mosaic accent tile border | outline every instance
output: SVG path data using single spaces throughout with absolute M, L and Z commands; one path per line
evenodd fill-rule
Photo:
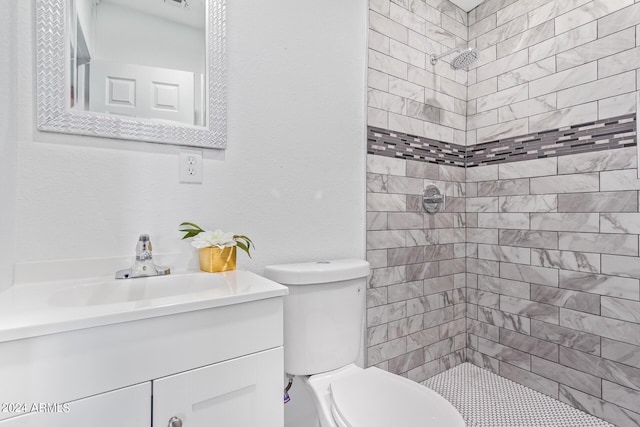
M 374 127 L 368 127 L 367 146 L 367 153 L 372 154 L 405 159 L 463 167 L 465 167 L 466 147 L 461 145 L 443 142 L 424 137 L 421 137 Z
M 467 147 L 466 155 L 467 160 L 466 165 L 470 167 L 486 164 L 492 164 L 551 157 L 627 147 L 636 145 L 636 131 L 635 114 L 631 114 L 552 130 L 534 133 L 524 136 L 489 142 Z
M 464 167 L 469 167 L 559 156 L 627 147 L 636 145 L 636 114 L 630 114 L 622 116 L 600 120 L 531 134 L 478 144 L 468 147 L 374 127 L 368 127 L 367 153 L 370 154 Z

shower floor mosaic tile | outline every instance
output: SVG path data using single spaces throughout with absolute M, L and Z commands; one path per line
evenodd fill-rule
M 469 363 L 464 363 L 435 376 L 422 383 L 440 394 L 452 403 L 462 415 L 468 427 L 615 427 L 600 419 L 587 414 L 557 400 L 492 373 Z

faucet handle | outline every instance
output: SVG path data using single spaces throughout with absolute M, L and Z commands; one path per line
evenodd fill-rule
M 116 272 L 116 279 L 124 279 L 153 276 L 166 275 L 171 273 L 170 268 L 155 265 L 152 258 L 152 245 L 148 234 L 140 234 L 136 247 L 136 259 L 132 268 L 121 270 Z
M 148 234 L 141 234 L 137 243 L 136 248 L 136 260 L 140 261 L 151 260 L 152 258 L 152 247 L 150 239 Z

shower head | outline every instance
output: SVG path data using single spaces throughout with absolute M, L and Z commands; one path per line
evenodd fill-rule
M 462 69 L 466 69 L 472 64 L 479 58 L 479 53 L 477 49 L 473 48 L 469 48 L 464 50 L 451 61 L 451 67 L 457 70 Z
M 439 59 L 450 54 L 455 52 L 459 53 L 450 63 L 452 69 L 457 70 L 466 69 L 479 58 L 479 51 L 474 48 L 468 48 L 463 50 L 459 48 L 456 48 L 451 50 L 437 56 L 435 54 L 431 55 L 431 64 L 435 65 Z

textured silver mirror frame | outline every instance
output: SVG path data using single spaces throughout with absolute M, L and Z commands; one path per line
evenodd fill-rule
M 226 148 L 227 127 L 226 88 L 226 47 L 225 0 L 208 0 L 206 30 L 207 37 L 208 103 L 207 126 L 203 127 L 174 123 L 122 117 L 90 112 L 70 111 L 67 107 L 67 77 L 66 63 L 67 59 L 65 29 L 65 0 L 36 0 L 37 89 L 37 126 L 39 130 L 64 133 L 162 143 L 187 146 L 222 149 Z

